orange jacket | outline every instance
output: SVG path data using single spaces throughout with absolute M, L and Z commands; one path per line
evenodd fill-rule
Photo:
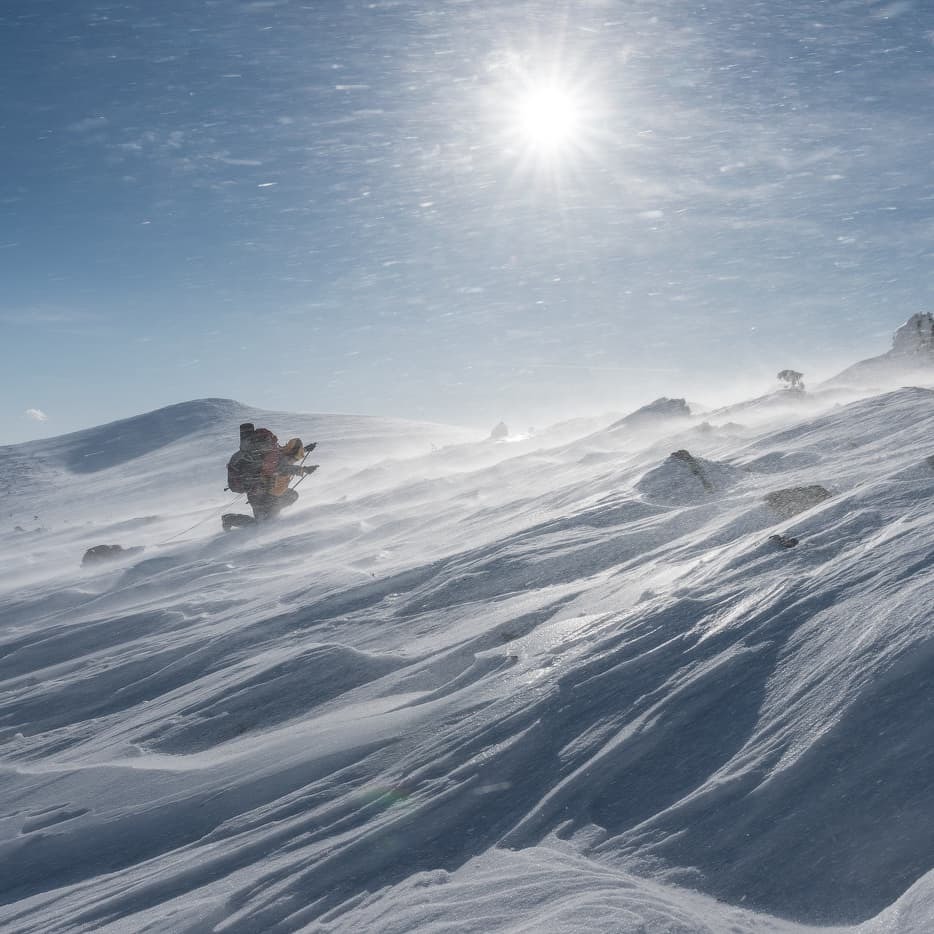
M 294 466 L 294 462 L 304 457 L 304 451 L 300 441 L 292 438 L 287 444 L 281 447 L 274 443 L 273 448 L 264 455 L 260 472 L 260 479 L 257 491 L 276 496 L 282 495 L 288 488 L 292 477 L 301 476 L 303 469 L 299 466 Z

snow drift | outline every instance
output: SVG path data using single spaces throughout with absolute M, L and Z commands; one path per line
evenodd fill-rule
M 197 402 L 49 442 L 0 449 L 0 476 L 14 512 L 0 534 L 5 576 L 0 593 L 0 925 L 15 931 L 799 931 L 831 923 L 862 934 L 929 931 L 934 923 L 934 622 L 929 605 L 934 576 L 933 390 L 907 388 L 840 406 L 776 412 L 755 427 L 678 418 L 660 438 L 659 425 L 538 434 L 521 445 L 494 445 L 449 428 L 372 419 L 265 414 L 220 399 Z M 306 482 L 292 514 L 255 530 L 219 533 L 224 464 L 244 418 L 318 442 L 320 472 Z M 820 485 L 829 495 L 783 518 L 768 503 L 773 492 Z M 105 566 L 80 568 L 84 548 L 104 539 L 147 549 Z M 788 533 L 799 545 L 778 548 L 769 536 Z

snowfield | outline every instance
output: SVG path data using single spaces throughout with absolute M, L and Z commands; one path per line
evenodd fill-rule
M 0 929 L 13 932 L 647 932 L 661 934 L 844 931 L 854 934 L 930 934 L 934 919 L 934 389 L 916 386 L 847 401 L 839 387 L 805 394 L 787 391 L 704 416 L 667 418 L 664 404 L 636 419 L 584 419 L 504 443 L 450 427 L 362 417 L 265 413 L 225 400 L 199 400 L 53 440 L 0 448 L 0 486 L 5 502 L 0 547 Z M 226 463 L 245 419 L 319 444 L 298 504 L 273 523 L 223 534 L 219 514 L 241 508 L 224 488 Z M 85 549 L 102 543 L 145 549 L 82 568 Z

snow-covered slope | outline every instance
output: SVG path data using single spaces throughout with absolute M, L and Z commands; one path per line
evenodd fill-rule
M 14 512 L 0 530 L 0 558 L 7 569 L 0 596 L 0 928 L 13 931 L 505 931 L 792 932 L 830 923 L 860 934 L 920 934 L 934 929 L 934 623 L 929 600 L 934 578 L 934 392 L 914 387 L 824 411 L 780 411 L 764 426 L 676 423 L 676 433 L 561 428 L 515 445 L 476 440 L 447 428 L 335 416 L 272 416 L 215 399 L 40 444 L 0 449 L 0 479 Z M 319 442 L 320 472 L 305 482 L 293 513 L 255 530 L 219 533 L 224 463 L 245 418 Z M 88 570 L 78 566 L 85 547 L 102 542 L 147 546 L 143 553 Z M 830 496 L 786 495 L 779 513 L 765 499 L 780 490 L 819 488 Z
M 892 348 L 885 353 L 854 364 L 823 384 L 821 388 L 869 388 L 877 391 L 911 383 L 929 385 L 934 383 L 934 316 L 930 313 L 920 313 L 911 316 L 893 335 Z
M 255 409 L 230 400 L 208 399 L 175 405 L 137 417 L 48 440 L 0 448 L 0 487 L 6 506 L 4 518 L 33 537 L 12 539 L 9 552 L 0 543 L 0 556 L 19 573 L 45 573 L 56 561 L 54 554 L 59 547 L 99 542 L 136 543 L 150 546 L 185 538 L 193 524 L 198 538 L 215 531 L 219 514 L 242 498 L 226 491 L 225 463 L 239 444 L 238 425 L 245 420 L 271 428 L 283 442 L 292 435 L 319 442 L 308 463 L 323 461 L 313 487 L 344 495 L 349 478 L 374 469 L 393 474 L 395 461 L 403 457 L 409 465 L 417 455 L 480 438 L 480 434 L 455 427 L 367 416 L 286 414 Z M 20 582 L 8 578 L 0 587 Z M 312 490 L 310 479 L 302 489 Z

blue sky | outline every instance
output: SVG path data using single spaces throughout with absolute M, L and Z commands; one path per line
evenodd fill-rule
M 32 0 L 5 6 L 0 16 L 0 64 L 6 92 L 0 100 L 0 341 L 0 442 L 57 434 L 193 398 L 221 395 L 268 408 L 392 415 L 490 426 L 502 417 L 520 429 L 578 412 L 613 410 L 666 394 L 705 399 L 723 389 L 767 388 L 779 367 L 817 373 L 887 349 L 892 331 L 913 312 L 930 309 L 934 219 L 934 10 L 919 0 L 688 3 L 684 0 L 557 2 L 438 0 L 153 3 Z

